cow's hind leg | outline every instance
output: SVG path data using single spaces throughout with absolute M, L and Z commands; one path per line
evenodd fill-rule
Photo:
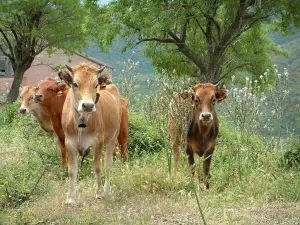
M 180 138 L 178 134 L 177 133 L 175 140 L 175 142 L 173 144 L 173 150 L 174 158 L 175 166 L 175 170 L 177 171 L 179 166 L 180 156 L 181 151 L 180 148 Z
M 101 176 L 102 166 L 102 158 L 103 144 L 96 149 L 94 157 L 94 165 L 96 181 L 96 198 L 101 198 L 103 194 L 103 188 Z
M 204 175 L 204 183 L 206 187 L 206 189 L 209 189 L 209 184 L 207 180 L 208 180 L 209 176 L 210 165 L 212 156 L 214 150 L 214 146 L 212 147 L 206 151 L 204 153 L 203 167 Z
M 116 140 L 115 138 L 114 140 L 107 144 L 106 146 L 105 163 L 105 178 L 104 191 L 105 193 L 109 193 L 111 189 L 110 182 L 110 170 L 113 160 L 113 153 L 115 148 Z
M 69 204 L 71 204 L 75 203 L 76 197 L 76 183 L 78 170 L 77 159 L 77 151 L 68 147 L 68 166 L 69 184 L 69 191 L 68 191 L 66 203 Z

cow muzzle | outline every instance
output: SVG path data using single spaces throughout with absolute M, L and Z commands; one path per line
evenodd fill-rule
M 199 119 L 202 123 L 206 125 L 210 123 L 213 119 L 213 115 L 209 112 L 203 112 L 205 113 L 201 113 L 199 117 Z
M 42 102 L 43 100 L 43 94 L 34 94 L 33 99 L 35 102 Z
M 78 110 L 81 114 L 83 112 L 86 113 L 90 113 L 96 111 L 95 104 L 92 102 L 83 102 L 79 104 Z
M 25 109 L 27 108 L 19 108 L 19 113 L 21 114 L 25 114 L 27 110 Z

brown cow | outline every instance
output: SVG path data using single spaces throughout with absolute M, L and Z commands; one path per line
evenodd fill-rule
M 25 86 L 20 88 L 21 107 L 19 109 L 19 113 L 23 114 L 27 113 L 35 115 L 34 116 L 37 120 L 42 129 L 43 129 L 47 132 L 52 133 L 53 129 L 51 121 L 47 112 L 41 105 L 33 100 L 33 95 L 34 97 L 36 87 L 32 86 Z
M 126 162 L 128 158 L 128 150 L 127 146 L 128 134 L 128 112 L 127 108 L 128 106 L 128 102 L 126 98 L 122 97 L 121 99 L 122 103 L 122 114 L 121 118 L 120 131 L 118 137 L 118 142 L 120 146 L 121 151 L 121 155 L 123 158 L 123 162 Z
M 115 85 L 111 84 L 106 86 L 104 90 L 100 92 L 97 87 L 102 78 L 101 73 L 104 68 L 98 69 L 91 65 L 83 63 L 72 68 L 67 67 L 68 70 L 60 73 L 60 76 L 71 88 L 68 94 L 63 108 L 62 123 L 63 128 L 66 138 L 66 145 L 68 153 L 68 167 L 70 182 L 69 191 L 67 197 L 66 203 L 74 203 L 76 198 L 76 182 L 78 169 L 77 162 L 77 152 L 83 157 L 89 154 L 91 148 L 94 152 L 94 164 L 96 179 L 96 198 L 100 198 L 102 194 L 110 192 L 110 168 L 112 163 L 114 150 L 116 145 L 119 132 L 122 112 L 121 105 L 121 98 Z M 104 189 L 103 189 L 101 177 L 102 159 L 103 145 L 106 145 L 105 166 L 106 171 Z M 79 127 L 81 121 L 86 121 L 86 128 Z
M 215 109 L 215 103 L 221 103 L 227 95 L 227 89 L 216 90 L 216 86 L 210 83 L 201 83 L 203 84 L 198 84 L 193 87 L 192 101 L 193 105 L 192 120 L 188 130 L 186 152 L 188 156 L 188 165 L 191 166 L 194 164 L 194 153 L 197 153 L 200 157 L 204 156 L 203 166 L 204 176 L 204 181 L 207 189 L 209 188 L 209 184 L 207 180 L 209 173 L 211 158 L 215 147 L 215 143 L 219 130 L 218 120 L 217 115 Z
M 181 144 L 186 144 L 185 138 L 182 137 L 185 136 L 185 130 L 187 130 L 188 123 L 188 118 L 192 108 L 190 103 L 188 100 L 188 93 L 189 92 L 185 91 L 184 92 L 180 94 L 176 94 L 173 96 L 169 105 L 168 116 L 168 129 L 169 133 L 170 143 L 172 147 L 174 156 L 175 169 L 178 170 L 179 163 L 180 157 L 181 152 L 180 147 Z
M 62 129 L 61 119 L 62 115 L 62 111 L 65 99 L 68 92 L 66 88 L 66 84 L 57 82 L 54 78 L 48 77 L 38 83 L 34 97 L 34 101 L 40 103 L 44 110 L 47 112 L 52 123 L 53 129 L 58 139 L 58 144 L 60 148 L 62 159 L 63 168 L 67 161 L 67 153 L 65 145 L 65 137 L 64 133 Z

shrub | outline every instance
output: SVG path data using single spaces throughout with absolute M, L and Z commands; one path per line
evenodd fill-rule
M 145 119 L 143 114 L 135 111 L 130 111 L 129 114 L 129 130 L 128 147 L 130 156 L 137 155 L 141 155 L 144 153 L 151 153 L 160 151 L 163 147 L 164 140 L 162 139 L 164 138 L 159 135 L 159 131 L 152 126 L 147 123 Z
M 293 138 L 290 144 L 290 145 L 289 149 L 283 154 L 283 160 L 282 164 L 286 167 L 289 168 L 300 169 L 300 139 Z
M 7 104 L 2 107 L 0 111 L 0 122 L 2 125 L 6 124 L 10 124 L 14 119 L 17 115 L 17 113 L 20 103 L 16 101 L 17 102 L 15 102 L 11 104 Z

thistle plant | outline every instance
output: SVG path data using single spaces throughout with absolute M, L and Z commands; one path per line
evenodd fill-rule
M 277 65 L 275 65 L 272 71 L 268 70 L 262 75 L 260 76 L 259 80 L 250 80 L 247 76 L 245 79 L 245 83 L 243 87 L 238 87 L 234 86 L 230 87 L 228 97 L 223 106 L 223 109 L 227 112 L 227 116 L 233 124 L 234 126 L 247 135 L 255 134 L 264 136 L 266 140 L 272 139 L 277 139 L 277 143 L 281 140 L 283 133 L 288 131 L 286 115 L 288 111 L 289 90 L 288 81 L 289 74 L 286 68 L 284 68 L 284 74 L 279 73 Z M 234 84 L 235 77 L 234 75 L 231 80 Z
M 128 59 L 128 61 L 123 63 L 124 64 L 124 68 L 122 70 L 120 75 L 119 76 L 119 82 L 117 82 L 118 89 L 120 94 L 127 99 L 129 103 L 129 107 L 133 107 L 135 104 L 137 100 L 136 91 L 138 78 L 139 74 L 138 69 L 139 62 L 135 62 L 131 59 Z

